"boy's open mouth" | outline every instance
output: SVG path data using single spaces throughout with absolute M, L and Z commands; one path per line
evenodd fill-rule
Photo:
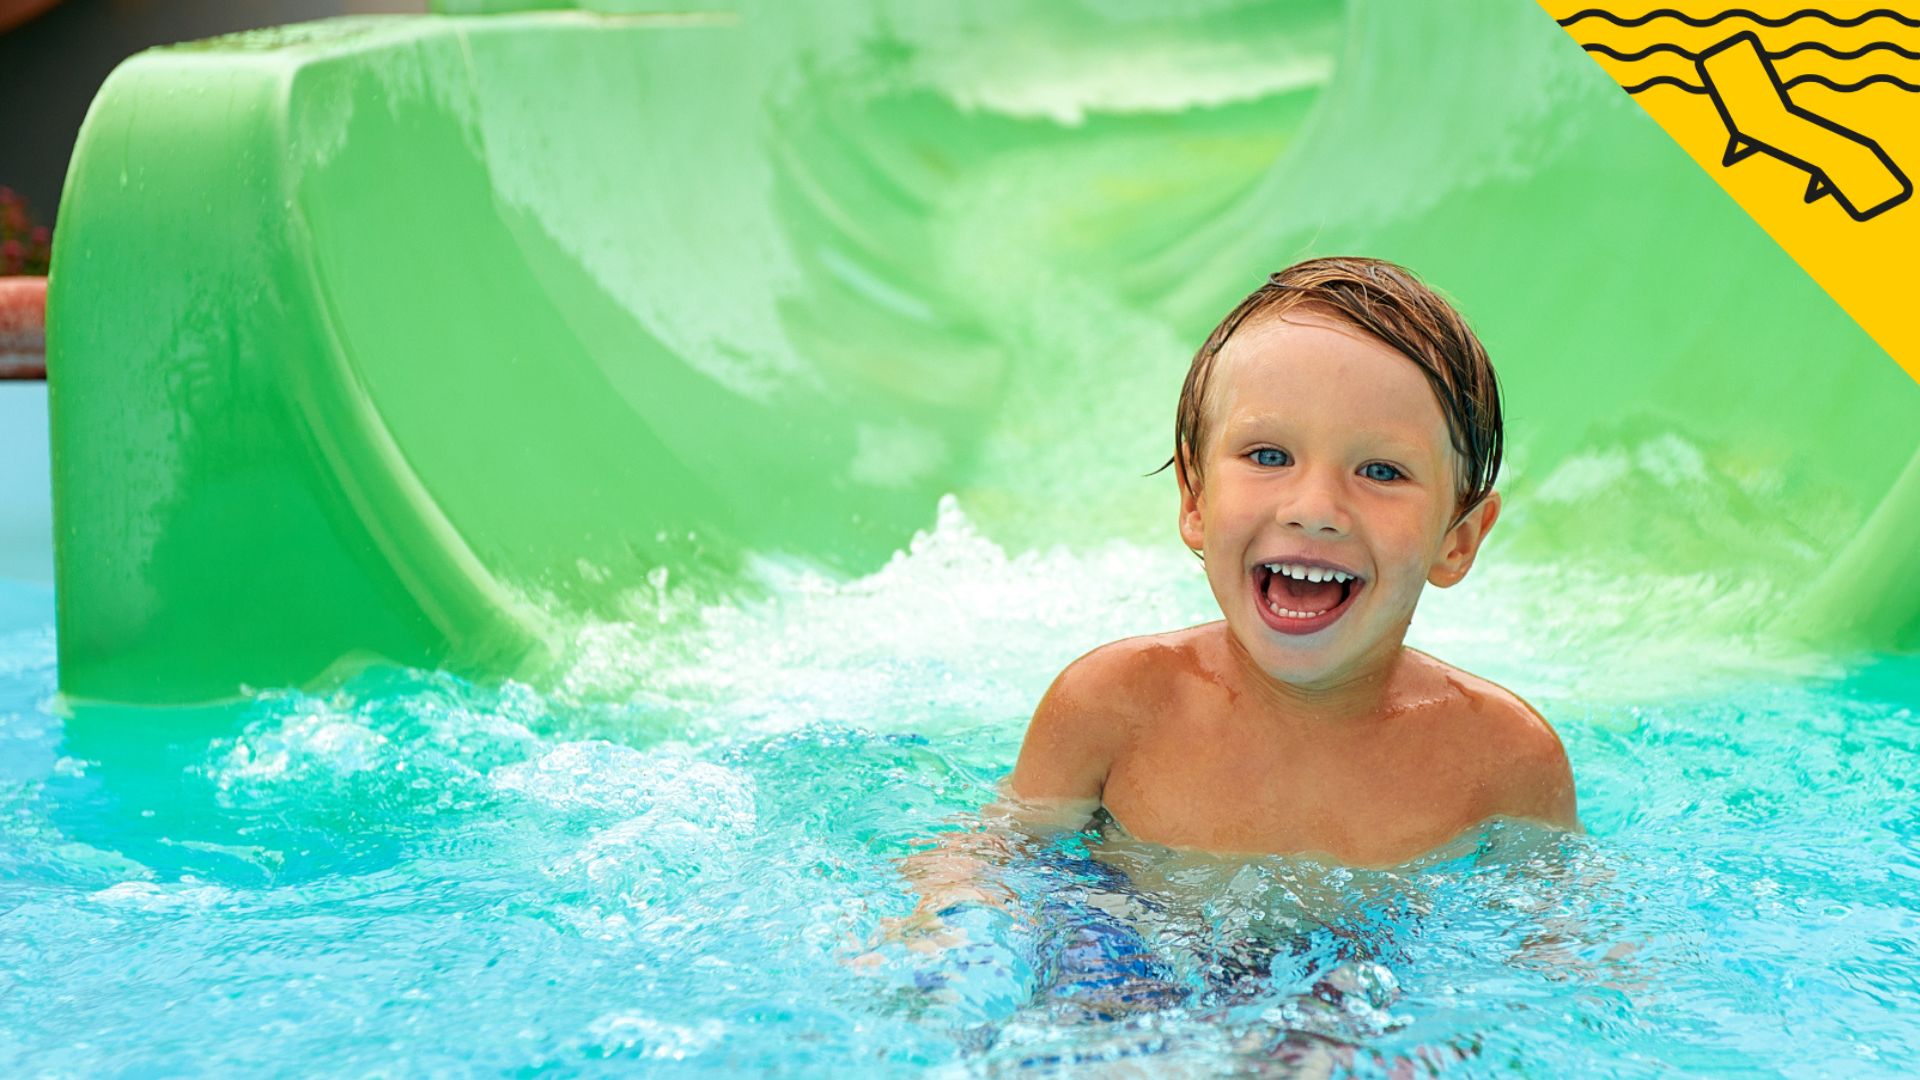
M 1252 574 L 1257 609 L 1270 627 L 1287 634 L 1309 634 L 1330 626 L 1344 614 L 1366 583 L 1356 575 L 1311 563 L 1280 562 L 1256 564 Z

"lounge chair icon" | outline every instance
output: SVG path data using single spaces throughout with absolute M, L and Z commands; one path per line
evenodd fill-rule
M 1700 53 L 1694 62 L 1730 136 L 1721 164 L 1728 167 L 1760 151 L 1809 173 L 1804 200 L 1811 203 L 1830 194 L 1855 221 L 1865 221 L 1910 198 L 1913 185 L 1876 141 L 1792 103 L 1754 33 L 1750 31 L 1735 35 Z

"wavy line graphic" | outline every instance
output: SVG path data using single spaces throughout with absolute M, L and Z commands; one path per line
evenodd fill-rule
M 1853 83 L 1837 83 L 1820 75 L 1809 73 L 1797 76 L 1784 82 L 1783 89 L 1789 89 L 1805 83 L 1816 83 L 1837 91 L 1853 91 L 1874 83 L 1884 83 L 1893 85 L 1907 91 L 1920 92 L 1920 85 L 1909 83 L 1889 74 L 1882 73 L 1869 76 Z
M 1781 83 L 1783 90 L 1789 90 L 1798 85 L 1809 83 L 1816 83 L 1837 91 L 1850 92 L 1875 83 L 1887 83 L 1908 91 L 1920 92 L 1920 85 L 1908 83 L 1888 74 L 1876 74 L 1852 83 L 1838 83 L 1816 74 L 1803 74 Z M 1640 83 L 1624 87 L 1629 94 L 1637 94 L 1655 86 L 1669 85 L 1691 94 L 1707 94 L 1707 89 L 1702 85 L 1691 84 L 1677 77 L 1664 75 L 1652 78 Z
M 1625 87 L 1626 92 L 1630 94 L 1637 94 L 1656 86 L 1663 85 L 1670 85 L 1690 94 L 1707 94 L 1705 86 L 1689 83 L 1677 77 L 1663 75 L 1652 78 L 1640 83 Z
M 1639 27 L 1660 18 L 1671 18 L 1693 27 L 1707 27 L 1729 19 L 1744 18 L 1763 26 L 1778 27 L 1806 18 L 1818 19 L 1837 27 L 1855 27 L 1876 18 L 1887 18 L 1908 27 L 1920 28 L 1920 18 L 1915 18 L 1890 9 L 1875 9 L 1850 18 L 1838 17 L 1822 11 L 1806 8 L 1772 20 L 1751 10 L 1735 8 L 1706 17 L 1694 17 L 1673 9 L 1656 9 L 1639 16 L 1623 17 L 1601 9 L 1589 8 L 1555 21 L 1565 27 L 1589 18 L 1597 18 L 1621 27 Z
M 1871 52 L 1884 51 L 1892 52 L 1906 59 L 1920 60 L 1920 51 L 1911 51 L 1892 43 L 1882 42 L 1873 43 L 1851 51 L 1841 51 L 1819 42 L 1808 41 L 1795 44 L 1782 50 L 1761 52 L 1768 59 L 1781 59 L 1806 51 L 1817 51 L 1836 59 L 1857 59 Z M 1671 53 L 1689 60 L 1696 60 L 1700 54 L 1673 44 L 1659 43 L 1634 52 L 1623 52 L 1600 43 L 1587 43 L 1581 45 L 1585 51 L 1601 54 L 1616 60 L 1627 61 L 1641 60 L 1657 53 Z

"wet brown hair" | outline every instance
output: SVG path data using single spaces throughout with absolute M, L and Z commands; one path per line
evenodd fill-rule
M 1443 411 L 1459 461 L 1455 526 L 1492 491 L 1502 459 L 1503 435 L 1499 384 L 1485 349 L 1459 312 L 1406 268 L 1383 260 L 1360 257 L 1330 257 L 1305 260 L 1269 276 L 1268 281 L 1245 298 L 1213 329 L 1192 360 L 1177 406 L 1175 454 L 1162 469 L 1175 465 L 1196 493 L 1203 483 L 1200 448 L 1206 437 L 1206 392 L 1217 356 L 1240 326 L 1263 317 L 1277 317 L 1297 307 L 1310 306 L 1372 334 L 1408 358 L 1424 372 Z

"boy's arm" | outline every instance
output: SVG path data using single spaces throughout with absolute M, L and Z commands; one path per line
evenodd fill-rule
M 988 871 L 1011 860 L 1013 844 L 1084 828 L 1099 805 L 1101 791 L 1123 728 L 1110 703 L 1125 661 L 1116 642 L 1075 660 L 1057 677 L 1037 707 L 1013 773 L 1005 787 L 1008 796 L 981 809 L 981 830 L 943 833 L 928 848 L 901 859 L 901 873 L 920 898 L 915 914 L 889 927 L 891 935 L 937 925 L 937 913 L 957 903 L 1007 904 L 1012 899 Z

